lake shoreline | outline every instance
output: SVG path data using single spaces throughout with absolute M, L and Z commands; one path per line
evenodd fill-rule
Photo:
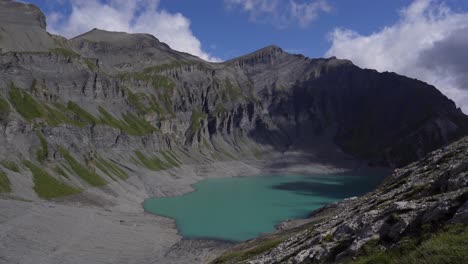
M 372 177 L 377 174 L 382 174 L 383 170 L 386 174 L 390 175 L 390 170 L 383 168 L 371 168 L 366 166 L 362 167 L 362 166 L 344 168 L 325 166 L 321 164 L 318 166 L 311 166 L 310 163 L 305 166 L 297 167 L 292 169 L 289 167 L 282 169 L 271 170 L 270 168 L 266 167 L 260 169 L 254 165 L 257 169 L 253 172 L 249 174 L 222 176 L 214 178 L 244 178 L 268 176 L 290 176 L 315 177 L 313 178 L 322 177 L 327 175 L 340 176 L 346 176 L 350 174 L 356 175 L 361 174 L 368 175 Z M 163 198 L 161 197 L 152 197 L 146 199 L 141 205 L 145 212 L 170 219 L 174 222 L 177 230 L 177 234 L 185 239 L 194 240 L 206 240 L 217 241 L 225 243 L 240 243 L 247 240 L 245 240 L 228 239 L 199 236 L 183 235 L 181 225 L 177 218 L 163 213 L 153 212 L 145 207 L 145 203 L 154 199 Z M 298 223 L 306 223 L 308 218 L 317 210 L 320 210 L 321 206 L 319 208 L 313 209 L 298 217 L 286 218 L 276 223 L 273 227 L 275 229 L 265 232 L 261 232 L 257 236 L 249 238 L 248 240 L 254 239 L 260 236 L 266 235 L 281 229 L 286 229 L 290 226 L 294 227 L 298 225 Z M 207 177 L 191 184 L 188 192 L 173 196 L 164 196 L 164 198 L 183 198 L 200 191 L 200 190 L 194 186 L 201 182 L 208 181 L 214 177 Z M 325 206 L 357 195 L 352 195 L 343 197 L 333 202 L 322 204 Z M 372 189 L 376 187 L 375 185 Z
M 174 220 L 144 212 L 141 202 L 150 197 L 165 197 L 181 195 L 194 191 L 192 185 L 204 179 L 255 175 L 261 173 L 286 171 L 296 173 L 330 172 L 350 168 L 363 168 L 363 164 L 350 159 L 345 164 L 350 166 L 334 166 L 314 161 L 314 157 L 300 153 L 285 153 L 267 157 L 263 160 L 249 160 L 243 161 L 235 160 L 201 164 L 188 164 L 174 169 L 163 171 L 137 171 L 124 182 L 112 182 L 102 188 L 92 188 L 85 190 L 82 194 L 55 201 L 35 200 L 28 202 L 14 200 L 14 194 L 7 197 L 0 197 L 0 204 L 3 214 L 3 218 L 0 223 L 0 229 L 5 231 L 4 239 L 0 242 L 0 255 L 11 262 L 34 263 L 21 261 L 18 256 L 32 260 L 41 260 L 46 263 L 85 263 L 82 261 L 106 263 L 129 263 L 128 257 L 132 258 L 132 263 L 189 263 L 208 262 L 229 248 L 232 244 L 219 241 L 187 240 L 180 236 Z M 282 167 L 275 166 L 279 159 Z M 68 243 L 63 238 L 73 238 Z M 291 165 L 283 164 L 290 161 Z M 108 257 L 115 256 L 113 260 Z

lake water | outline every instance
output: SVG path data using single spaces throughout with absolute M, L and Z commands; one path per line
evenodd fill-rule
M 273 231 L 275 225 L 287 219 L 307 217 L 314 210 L 326 204 L 354 196 L 359 196 L 373 190 L 383 179 L 386 174 L 381 172 L 373 175 L 351 173 L 337 175 L 267 175 L 213 179 L 204 180 L 194 185 L 196 191 L 180 196 L 147 199 L 143 205 L 147 212 L 168 217 L 175 219 L 180 234 L 186 238 L 215 239 L 234 241 L 242 241 L 256 237 L 262 233 Z

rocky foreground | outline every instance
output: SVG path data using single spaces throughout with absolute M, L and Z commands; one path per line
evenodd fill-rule
M 213 263 L 323 263 L 327 262 L 352 263 L 468 263 L 468 231 L 466 227 L 468 223 L 468 137 L 447 146 L 431 153 L 423 159 L 395 171 L 377 190 L 362 197 L 349 199 L 325 207 L 313 214 L 306 225 L 287 230 L 239 245 L 218 259 Z M 450 242 L 458 242 L 452 246 Z

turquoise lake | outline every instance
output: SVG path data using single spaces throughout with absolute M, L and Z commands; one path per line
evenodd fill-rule
M 360 175 L 356 173 L 348 173 L 339 175 L 264 175 L 203 180 L 193 186 L 196 191 L 181 196 L 146 199 L 143 205 L 147 212 L 175 219 L 180 234 L 186 238 L 211 239 L 234 241 L 242 241 L 256 237 L 262 233 L 273 231 L 275 225 L 287 219 L 307 217 L 311 212 L 326 204 L 354 196 L 359 196 L 373 190 L 383 180 L 386 173 L 376 173 L 372 175 Z

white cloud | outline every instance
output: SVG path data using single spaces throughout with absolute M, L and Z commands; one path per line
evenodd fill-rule
M 201 43 L 193 34 L 190 28 L 190 20 L 179 13 L 170 13 L 164 10 L 159 10 L 159 0 L 109 0 L 105 1 L 99 0 L 69 0 L 72 10 L 69 16 L 65 17 L 59 13 L 53 13 L 48 15 L 49 21 L 49 31 L 68 37 L 73 37 L 86 32 L 94 28 L 102 29 L 112 31 L 121 31 L 133 33 L 148 33 L 156 36 L 159 40 L 168 44 L 171 48 L 198 56 L 203 59 L 211 61 L 219 61 L 221 60 L 203 51 Z
M 331 11 L 330 5 L 324 0 L 312 0 L 304 1 L 288 0 L 290 1 L 282 0 L 224 0 L 228 8 L 234 9 L 238 8 L 249 14 L 251 20 L 266 23 L 271 23 L 278 27 L 283 28 L 296 23 L 303 27 L 308 26 L 311 22 L 317 18 L 320 12 L 327 12 Z
M 446 95 L 452 99 L 467 113 L 468 109 L 468 51 L 468 13 L 455 12 L 439 1 L 433 0 L 414 0 L 411 4 L 402 10 L 398 22 L 370 35 L 363 35 L 348 29 L 335 29 L 331 34 L 332 46 L 325 55 L 349 59 L 359 66 L 376 69 L 380 71 L 392 71 L 425 81 L 436 86 Z

